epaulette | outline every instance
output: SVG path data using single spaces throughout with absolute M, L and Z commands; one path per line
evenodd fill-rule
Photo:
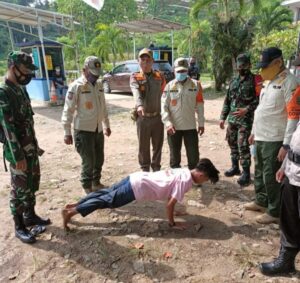
M 198 87 L 200 84 L 200 82 L 194 79 L 190 78 L 189 77 L 190 81 L 194 87 Z
M 157 78 L 162 78 L 162 75 L 160 71 L 158 70 L 154 70 L 153 73 L 154 77 Z
M 142 80 L 145 79 L 144 74 L 143 74 L 140 72 L 135 72 L 134 74 L 133 72 L 133 77 L 138 80 Z

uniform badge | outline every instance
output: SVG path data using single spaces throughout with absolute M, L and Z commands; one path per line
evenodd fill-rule
M 93 108 L 93 103 L 91 101 L 87 101 L 86 103 L 85 101 L 85 105 L 86 109 L 90 110 L 91 109 Z
M 67 98 L 70 100 L 72 100 L 74 95 L 74 93 L 70 91 L 69 91 L 67 95 Z
M 172 99 L 171 102 L 171 106 L 176 106 L 177 104 L 177 100 L 176 99 Z

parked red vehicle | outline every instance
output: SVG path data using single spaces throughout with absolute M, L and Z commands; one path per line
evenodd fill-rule
M 104 75 L 103 80 L 104 93 L 109 93 L 113 90 L 117 90 L 121 92 L 131 92 L 129 80 L 132 73 L 139 71 L 139 66 L 137 60 L 130 60 L 121 63 L 115 67 L 112 71 Z M 161 71 L 165 77 L 167 82 L 174 79 L 174 75 L 173 70 L 171 66 L 168 61 L 164 60 L 156 60 L 153 65 L 153 69 Z

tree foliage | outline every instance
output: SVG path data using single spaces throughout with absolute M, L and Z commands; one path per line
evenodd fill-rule
M 108 62 L 110 59 L 110 54 L 112 58 L 113 64 L 114 66 L 118 58 L 124 59 L 124 53 L 126 46 L 126 39 L 122 30 L 116 28 L 111 25 L 110 26 L 102 24 L 97 24 L 96 29 L 99 33 L 92 41 L 89 50 L 94 53 L 101 58 L 103 62 Z
M 241 15 L 246 1 L 241 0 L 237 1 L 233 0 L 220 0 L 216 1 L 210 0 L 197 0 L 192 10 L 191 14 L 195 20 L 197 19 L 201 11 L 208 8 L 210 16 L 209 20 L 211 27 L 210 37 L 212 49 L 212 69 L 216 84 L 215 83 L 216 90 L 221 90 L 222 85 L 231 77 L 236 56 L 240 53 L 245 51 L 251 44 L 253 33 L 254 22 L 252 18 L 246 21 L 241 18 Z M 260 1 L 254 0 L 250 2 L 256 7 L 260 5 Z
M 297 45 L 299 30 L 299 26 L 291 26 L 290 28 L 283 30 L 279 31 L 275 30 L 269 33 L 268 35 L 264 36 L 257 34 L 253 43 L 252 48 L 252 55 L 253 61 L 258 61 L 260 54 L 262 50 L 268 47 L 274 46 L 279 48 L 283 51 L 283 55 L 285 59 L 289 59 L 296 54 Z
M 246 51 L 250 46 L 252 42 L 252 32 L 253 26 L 251 22 L 247 24 L 243 24 L 239 18 L 231 18 L 229 22 L 226 23 L 220 22 L 220 19 L 216 17 L 213 22 L 211 35 L 212 45 L 212 68 L 213 74 L 215 78 L 215 83 L 216 90 L 220 91 L 223 85 L 227 80 L 231 78 L 233 72 L 233 68 L 235 64 L 235 58 L 241 53 Z
M 265 4 L 261 9 L 259 9 L 256 17 L 257 19 L 257 29 L 261 34 L 265 36 L 267 35 L 274 30 L 282 30 L 286 28 L 292 21 L 292 15 L 291 11 L 286 8 L 281 6 L 279 0 L 275 1 L 268 5 Z

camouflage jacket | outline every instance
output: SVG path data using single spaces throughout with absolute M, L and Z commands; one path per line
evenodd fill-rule
M 244 80 L 241 80 L 240 76 L 235 77 L 230 83 L 224 102 L 223 107 L 220 118 L 220 120 L 225 120 L 228 118 L 228 123 L 238 124 L 246 126 L 252 126 L 254 112 L 258 104 L 258 99 L 256 95 L 255 88 L 254 76 L 251 72 L 250 74 L 246 76 Z M 247 108 L 248 112 L 244 117 L 237 117 L 232 114 L 240 108 Z
M 4 158 L 13 164 L 24 159 L 27 156 L 31 156 L 37 154 L 38 146 L 35 135 L 33 115 L 34 115 L 31 105 L 28 93 L 24 87 L 18 87 L 6 79 L 5 84 L 0 85 L 0 124 L 5 134 L 6 140 L 4 144 Z

